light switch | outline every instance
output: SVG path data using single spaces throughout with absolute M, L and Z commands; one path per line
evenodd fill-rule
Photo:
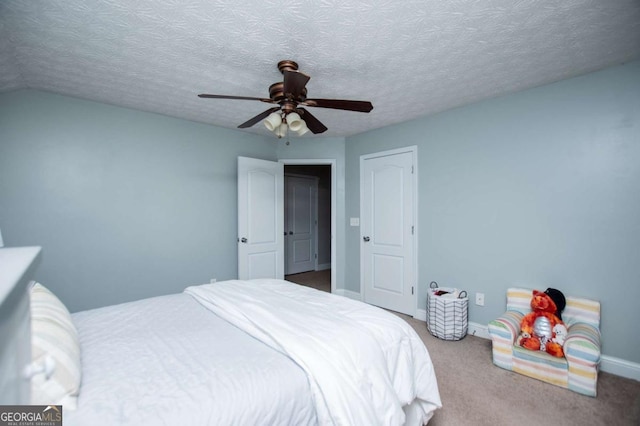
M 359 226 L 359 218 L 352 218 L 354 217 L 350 218 L 350 226 Z

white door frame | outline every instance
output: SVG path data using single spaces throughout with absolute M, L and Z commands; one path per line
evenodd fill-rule
M 336 257 L 336 237 L 337 215 L 336 210 L 337 206 L 336 202 L 337 198 L 337 177 L 336 173 L 337 163 L 337 159 L 282 159 L 277 160 L 285 165 L 331 165 L 331 293 L 335 293 L 336 289 L 337 266 Z
M 365 192 L 364 183 L 364 161 L 374 158 L 410 152 L 412 153 L 414 167 L 412 176 L 414 181 L 413 190 L 414 203 L 413 204 L 414 229 L 413 248 L 414 254 L 412 267 L 415 279 L 413 284 L 414 290 L 413 294 L 414 304 L 414 311 L 412 315 L 415 318 L 418 308 L 418 291 L 419 287 L 418 248 L 419 223 L 418 218 L 418 168 L 417 145 L 362 155 L 360 157 L 360 216 L 365 208 L 362 194 Z M 365 300 L 365 286 L 363 281 L 364 277 L 364 251 L 360 249 L 360 279 L 361 299 Z M 360 242 L 363 238 L 362 229 L 360 226 Z

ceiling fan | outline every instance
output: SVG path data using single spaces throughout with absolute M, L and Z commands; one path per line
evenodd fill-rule
M 206 94 L 199 94 L 199 98 L 254 100 L 279 105 L 275 107 L 270 108 L 238 126 L 238 128 L 249 128 L 265 118 L 265 126 L 279 137 L 285 136 L 288 130 L 296 131 L 301 136 L 309 130 L 315 134 L 324 133 L 328 128 L 303 107 L 317 107 L 369 113 L 373 108 L 371 102 L 350 100 L 332 99 L 308 99 L 306 85 L 311 77 L 298 70 L 298 64 L 291 60 L 283 60 L 278 63 L 278 68 L 284 77 L 282 82 L 276 82 L 269 87 L 269 98 Z

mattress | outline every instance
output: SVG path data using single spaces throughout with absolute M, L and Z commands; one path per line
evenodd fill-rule
M 288 357 L 253 338 L 206 309 L 189 295 L 181 293 L 76 313 L 72 316 L 78 330 L 82 356 L 82 382 L 76 411 L 64 410 L 64 425 L 76 425 L 217 424 L 252 425 L 258 424 L 281 425 L 309 425 L 318 423 L 307 377 L 302 369 Z

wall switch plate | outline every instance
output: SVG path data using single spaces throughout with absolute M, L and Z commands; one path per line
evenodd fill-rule
M 359 226 L 359 218 L 355 217 L 357 218 L 352 217 L 351 219 L 350 217 L 350 226 Z
M 476 305 L 480 306 L 484 306 L 484 300 L 485 297 L 484 293 L 476 293 L 476 297 L 475 301 Z

